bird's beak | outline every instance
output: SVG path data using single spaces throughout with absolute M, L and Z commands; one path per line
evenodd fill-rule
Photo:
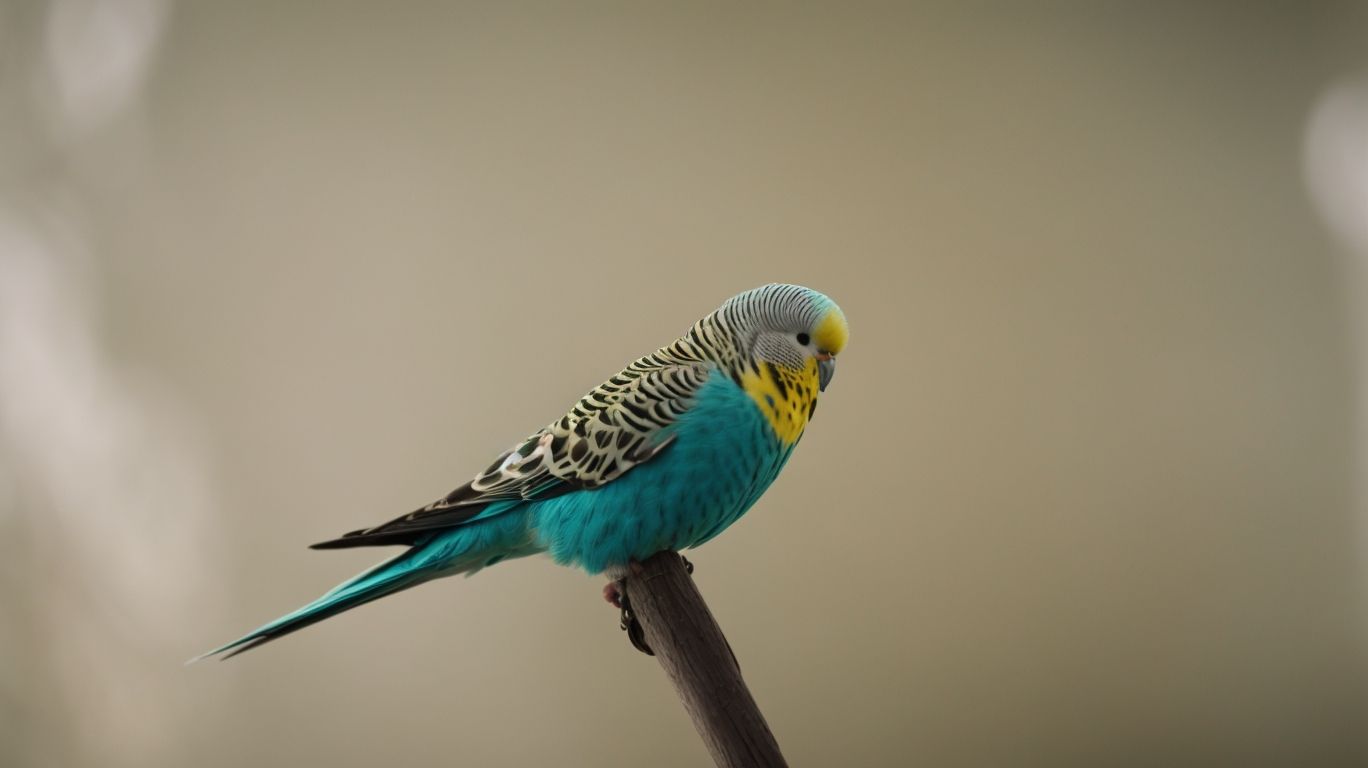
M 824 391 L 834 376 L 835 370 L 835 357 L 828 354 L 818 355 L 818 360 L 819 390 Z

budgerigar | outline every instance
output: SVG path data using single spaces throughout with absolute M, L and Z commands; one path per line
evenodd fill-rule
M 636 361 L 582 398 L 567 414 L 513 446 L 474 479 L 431 504 L 389 522 L 313 545 L 317 549 L 383 545 L 404 545 L 403 553 L 349 580 L 309 604 L 205 655 L 235 655 L 357 606 L 442 576 L 472 573 L 505 560 L 546 552 L 558 563 L 577 566 L 591 573 L 617 573 L 657 552 L 698 547 L 732 524 L 760 498 L 789 458 L 834 374 L 835 359 L 848 343 L 848 325 L 841 309 L 823 294 L 797 285 L 771 284 L 736 295 L 697 323 L 681 338 Z

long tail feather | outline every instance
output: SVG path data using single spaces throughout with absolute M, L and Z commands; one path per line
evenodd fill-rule
M 435 578 L 462 573 L 469 575 L 498 562 L 544 551 L 528 530 L 526 515 L 502 515 L 454 528 L 421 541 L 401 554 L 350 579 L 304 607 L 271 622 L 240 638 L 193 659 L 189 663 L 220 654 L 226 659 L 358 606 L 415 586 Z
M 316 600 L 301 608 L 269 623 L 240 638 L 190 660 L 187 664 L 227 652 L 221 659 L 226 659 L 358 606 L 420 584 L 438 575 L 422 558 L 414 557 L 422 548 L 413 548 L 393 559 L 382 563 L 343 583 Z

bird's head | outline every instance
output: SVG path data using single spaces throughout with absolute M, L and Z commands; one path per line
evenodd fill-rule
M 787 284 L 770 284 L 743 293 L 727 301 L 715 314 L 720 325 L 731 331 L 737 346 L 739 368 L 757 372 L 769 366 L 795 376 L 811 370 L 816 372 L 819 389 L 824 391 L 834 375 L 836 357 L 845 347 L 850 332 L 842 310 L 827 296 L 806 287 Z

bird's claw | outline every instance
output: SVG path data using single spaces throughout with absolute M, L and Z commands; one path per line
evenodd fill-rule
M 605 600 L 620 610 L 620 628 L 626 632 L 633 647 L 646 655 L 655 656 L 654 652 L 646 641 L 643 627 L 632 610 L 627 594 L 625 579 L 608 583 L 602 590 Z M 634 560 L 628 562 L 628 569 L 631 575 L 639 576 L 645 571 L 641 563 Z M 681 555 L 687 574 L 694 574 L 694 565 Z
M 620 628 L 627 632 L 631 644 L 639 651 L 649 656 L 655 656 L 654 652 L 646 641 L 643 628 L 632 609 L 624 587 L 618 582 L 617 589 L 620 612 Z

